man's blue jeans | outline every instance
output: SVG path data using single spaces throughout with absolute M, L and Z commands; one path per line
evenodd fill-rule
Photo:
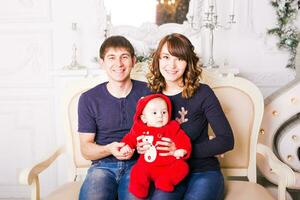
M 131 168 L 135 161 L 122 161 L 112 162 L 104 161 L 100 161 L 92 165 L 89 169 L 86 177 L 80 191 L 79 198 L 81 200 L 114 200 L 118 194 L 118 198 L 122 200 L 133 199 L 129 192 L 128 193 L 128 188 L 130 173 Z
M 211 171 L 192 173 L 188 176 L 186 180 L 187 182 L 187 186 L 186 191 L 184 196 L 184 200 L 220 200 L 224 199 L 224 179 L 222 174 L 221 171 L 215 170 L 217 171 Z
M 128 191 L 128 188 L 130 176 L 130 171 L 135 161 L 126 161 L 110 162 L 100 161 L 92 165 L 89 169 L 86 177 L 80 191 L 79 198 L 81 200 L 114 200 L 118 194 L 118 200 L 139 200 L 135 196 Z M 153 184 L 150 192 L 149 199 L 154 200 L 177 200 L 181 199 L 185 189 L 184 185 L 180 186 L 177 186 L 173 192 L 164 192 L 160 190 L 154 188 Z

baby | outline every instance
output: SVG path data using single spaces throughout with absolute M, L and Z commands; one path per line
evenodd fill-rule
M 129 186 L 129 191 L 139 198 L 143 198 L 147 197 L 150 183 L 151 180 L 154 181 L 155 187 L 163 191 L 169 192 L 174 190 L 174 186 L 184 179 L 189 170 L 188 165 L 184 160 L 190 156 L 191 150 L 191 144 L 189 138 L 180 127 L 179 123 L 174 120 L 170 120 L 171 116 L 171 102 L 167 96 L 160 94 L 153 94 L 142 98 L 138 101 L 133 126 L 128 134 L 122 140 L 126 145 L 121 150 L 122 153 L 127 153 L 136 148 L 137 143 L 142 141 L 148 143 L 149 147 L 145 154 L 140 156 L 137 162 L 132 168 Z M 160 153 L 164 153 L 166 151 L 157 150 L 156 142 L 161 140 L 163 137 L 165 142 L 168 138 L 175 143 L 177 149 L 171 156 L 161 156 Z M 140 141 L 136 138 L 142 138 Z

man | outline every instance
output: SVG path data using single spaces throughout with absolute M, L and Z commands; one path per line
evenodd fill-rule
M 126 144 L 119 142 L 130 129 L 132 125 L 136 104 L 140 97 L 144 96 L 150 93 L 145 83 L 130 79 L 130 73 L 135 63 L 136 59 L 134 53 L 134 49 L 131 44 L 125 37 L 119 36 L 113 36 L 106 39 L 101 46 L 100 51 L 100 63 L 105 69 L 108 78 L 108 82 L 102 83 L 82 94 L 79 101 L 78 112 L 78 129 L 80 140 L 81 152 L 85 159 L 92 160 L 92 165 L 88 171 L 88 173 L 80 191 L 79 199 L 90 200 L 94 199 L 101 200 L 114 200 L 118 193 L 119 199 L 131 199 L 132 197 L 128 191 L 129 177 L 129 173 L 132 166 L 135 162 L 135 159 L 131 159 L 133 153 L 127 154 L 120 153 L 120 148 Z

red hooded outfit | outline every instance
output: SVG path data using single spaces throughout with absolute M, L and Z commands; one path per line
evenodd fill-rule
M 142 98 L 138 101 L 136 111 L 134 118 L 134 123 L 129 133 L 124 137 L 122 141 L 129 145 L 132 149 L 136 148 L 137 140 L 138 136 L 144 135 L 143 141 L 150 143 L 150 148 L 144 153 L 146 154 L 140 156 L 137 162 L 133 167 L 131 173 L 129 187 L 129 191 L 139 198 L 143 198 L 147 197 L 151 179 L 155 183 L 155 187 L 163 191 L 167 191 L 168 192 L 173 191 L 175 185 L 182 181 L 188 173 L 188 165 L 184 160 L 190 157 L 191 149 L 191 143 L 189 138 L 180 127 L 179 123 L 174 120 L 170 121 L 171 115 L 171 101 L 165 95 L 159 94 L 153 94 Z M 147 103 L 154 98 L 161 98 L 165 100 L 168 107 L 169 121 L 164 127 L 149 127 L 145 124 L 143 122 L 140 117 Z M 173 156 L 160 156 L 159 153 L 163 153 L 166 151 L 156 150 L 156 142 L 160 140 L 163 137 L 170 138 L 175 144 L 177 149 L 183 149 L 187 151 L 187 153 L 184 157 L 177 159 Z

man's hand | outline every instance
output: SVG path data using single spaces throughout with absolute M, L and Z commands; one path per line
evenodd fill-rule
M 124 155 L 128 155 L 132 153 L 133 149 L 131 149 L 129 145 L 127 145 L 123 146 L 120 150 L 120 152 Z
M 123 153 L 119 150 L 126 145 L 124 144 L 126 143 L 120 142 L 121 143 L 117 142 L 113 142 L 108 145 L 108 148 L 112 155 L 118 159 L 119 160 L 127 160 L 131 158 L 134 152 L 134 150 L 130 152 L 126 153 Z

